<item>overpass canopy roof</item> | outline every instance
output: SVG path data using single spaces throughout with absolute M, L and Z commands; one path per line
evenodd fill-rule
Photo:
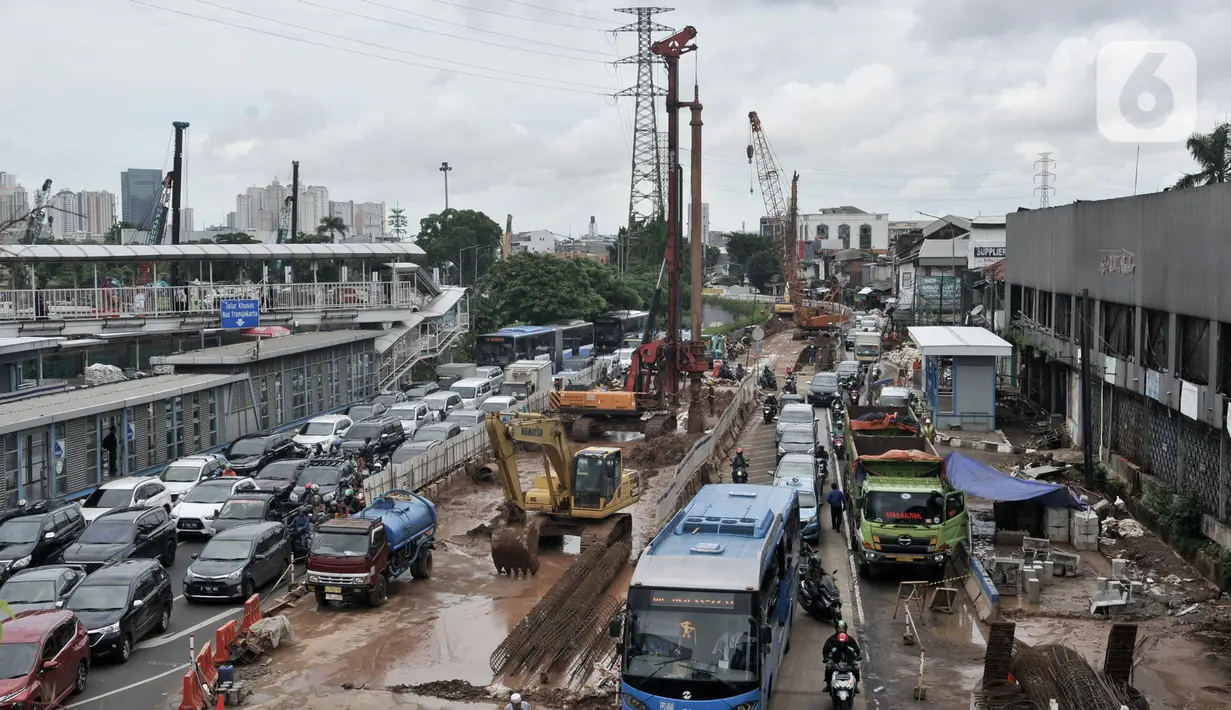
M 426 253 L 419 246 L 409 243 L 387 243 L 297 244 L 197 244 L 161 245 L 0 245 L 0 263 L 41 263 L 94 261 L 135 262 L 208 261 L 245 260 L 267 261 L 278 260 L 378 259 L 387 262 L 402 262 L 411 257 L 422 256 Z
M 909 335 L 925 356 L 982 357 L 1008 357 L 1012 355 L 1013 346 L 991 331 L 983 328 L 970 326 L 910 326 L 908 330 Z

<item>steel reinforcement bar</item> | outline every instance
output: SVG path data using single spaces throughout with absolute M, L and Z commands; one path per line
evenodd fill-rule
M 608 595 L 603 601 L 604 609 L 610 611 L 598 627 L 598 633 L 594 635 L 582 654 L 576 658 L 569 672 L 569 683 L 573 686 L 581 686 L 594 671 L 596 666 L 609 664 L 615 656 L 615 639 L 606 633 L 606 629 L 612 619 L 623 618 L 624 604 Z

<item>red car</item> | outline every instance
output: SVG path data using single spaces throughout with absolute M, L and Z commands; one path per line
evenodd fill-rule
M 30 610 L 3 621 L 0 639 L 0 708 L 55 707 L 71 694 L 78 694 L 85 690 L 89 667 L 89 649 L 86 629 L 70 610 Z

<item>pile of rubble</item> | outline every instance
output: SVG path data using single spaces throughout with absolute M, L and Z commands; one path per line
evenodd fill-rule
M 882 359 L 892 364 L 901 372 L 910 372 L 913 367 L 914 362 L 922 359 L 922 354 L 920 350 L 912 344 L 908 343 L 897 349 L 889 351 L 884 354 Z
M 121 369 L 115 366 L 101 363 L 90 364 L 85 370 L 84 375 L 85 383 L 89 386 L 94 386 L 125 381 L 127 379 Z

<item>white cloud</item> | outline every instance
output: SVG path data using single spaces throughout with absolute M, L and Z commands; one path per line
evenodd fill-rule
M 604 232 L 626 222 L 633 112 L 631 100 L 607 97 L 635 81 L 635 68 L 604 63 L 635 52 L 634 36 L 604 32 L 634 19 L 597 0 L 537 1 L 552 12 L 502 0 L 414 3 L 397 0 L 146 0 L 134 1 L 57 0 L 55 33 L 48 33 L 46 10 L 36 3 L 10 3 L 5 7 L 6 51 L 20 69 L 0 75 L 6 110 L 0 114 L 0 170 L 17 173 L 28 186 L 52 176 L 58 187 L 119 190 L 119 172 L 130 167 L 168 167 L 171 121 L 190 121 L 187 201 L 199 224 L 219 223 L 244 187 L 289 177 L 291 160 L 299 160 L 304 183 L 328 185 L 332 199 L 399 201 L 414 221 L 444 204 L 440 161 L 450 161 L 450 204 L 484 210 L 498 221 L 513 212 L 518 227 L 581 232 L 593 214 Z M 782 165 L 785 188 L 793 171 L 800 172 L 801 209 L 848 204 L 906 219 L 916 212 L 994 213 L 1034 204 L 1034 160 L 1046 149 L 1059 161 L 1053 204 L 1125 194 L 1132 189 L 1137 149 L 1100 138 L 1093 117 L 1093 60 L 1100 46 L 1111 39 L 1154 38 L 1188 41 L 1200 60 L 1201 125 L 1209 125 L 1227 109 L 1231 52 L 1219 30 L 1231 13 L 1215 0 L 1190 0 L 1178 6 L 1134 0 L 1112 3 L 1042 0 L 1026 3 L 934 0 L 683 0 L 659 22 L 697 27 L 699 52 L 681 62 L 683 98 L 691 99 L 694 66 L 698 68 L 705 129 L 705 192 L 715 230 L 755 224 L 764 207 L 746 156 L 749 110 L 757 110 Z M 1141 148 L 1140 191 L 1160 189 L 1190 165 L 1182 145 L 1146 145 Z M 141 2 L 260 30 L 255 32 L 145 7 Z M 688 147 L 688 113 L 681 116 L 682 146 Z

